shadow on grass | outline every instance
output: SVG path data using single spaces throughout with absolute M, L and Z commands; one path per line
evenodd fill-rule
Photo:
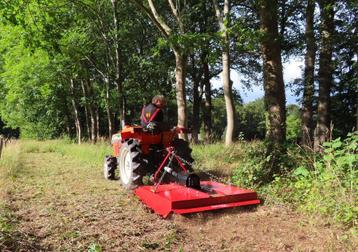
M 8 233 L 9 232 L 4 232 L 0 231 L 0 251 L 48 251 L 49 249 L 50 248 L 46 248 L 39 245 L 40 241 L 40 239 L 33 235 L 28 234 L 24 234 L 20 232 L 16 231 Z
M 232 215 L 238 215 L 244 213 L 253 213 L 257 211 L 258 205 L 253 205 L 249 206 L 246 206 L 231 208 L 212 210 L 214 211 L 207 211 L 195 213 L 191 213 L 182 215 L 177 215 L 173 213 L 169 218 L 170 219 L 177 219 L 185 221 L 192 221 L 196 222 L 203 223 L 207 222 L 208 220 L 219 219 L 225 216 Z

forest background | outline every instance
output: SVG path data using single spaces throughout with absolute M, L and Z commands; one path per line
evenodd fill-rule
M 312 212 L 326 214 L 351 227 L 356 227 L 358 210 L 356 204 L 358 176 L 357 165 L 358 89 L 357 48 L 358 6 L 356 1 L 309 0 L 305 1 L 262 1 L 204 1 L 78 0 L 74 1 L 56 0 L 5 0 L 0 3 L 0 133 L 5 136 L 37 139 L 41 140 L 63 138 L 75 141 L 79 144 L 85 141 L 93 143 L 109 138 L 121 128 L 122 121 L 138 123 L 141 108 L 156 94 L 164 94 L 170 102 L 165 112 L 169 124 L 191 128 L 192 144 L 211 143 L 213 153 L 221 153 L 221 141 L 228 147 L 223 149 L 235 156 L 235 144 L 248 141 L 247 149 L 240 164 L 231 171 L 230 176 L 237 184 L 254 187 Z M 294 58 L 304 59 L 301 77 L 284 84 L 282 63 Z M 260 85 L 264 90 L 264 97 L 245 104 L 235 85 L 240 85 L 249 91 Z M 286 93 L 288 89 L 296 94 L 298 103 L 286 106 Z M 239 83 L 232 83 L 232 70 L 239 74 Z M 213 79 L 219 77 L 222 82 L 221 86 L 213 88 Z M 198 153 L 197 162 L 206 160 Z M 288 193 L 281 195 L 283 188 Z

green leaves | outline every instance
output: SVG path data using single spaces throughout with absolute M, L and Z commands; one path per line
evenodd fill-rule
M 294 176 L 299 177 L 301 176 L 306 178 L 309 177 L 310 173 L 305 167 L 301 166 L 297 168 L 293 173 Z
M 287 141 L 292 142 L 296 142 L 298 138 L 299 139 L 301 132 L 301 120 L 299 108 L 297 105 L 289 105 L 287 109 L 287 113 L 286 126 L 286 137 Z
M 310 206 L 310 211 L 316 211 L 333 216 L 337 220 L 348 224 L 352 224 L 356 221 L 358 212 L 354 206 L 356 201 L 358 184 L 358 154 L 356 148 L 358 144 L 358 131 L 350 134 L 346 139 L 337 138 L 331 142 L 324 143 L 324 152 L 322 157 L 315 162 L 315 170 L 310 171 L 302 167 L 297 168 L 293 174 L 300 179 L 294 185 L 302 184 L 301 180 L 306 180 L 311 189 L 306 192 L 308 198 L 302 199 L 302 206 L 306 205 Z
M 188 54 L 192 52 L 196 49 L 202 48 L 204 44 L 205 45 L 208 44 L 213 38 L 214 37 L 209 34 L 203 33 L 192 33 L 188 32 L 184 34 L 174 34 L 170 36 L 166 44 L 174 48 L 179 48 L 184 51 Z

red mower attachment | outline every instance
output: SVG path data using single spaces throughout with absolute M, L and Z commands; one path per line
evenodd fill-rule
M 144 203 L 155 212 L 165 218 L 171 213 L 184 214 L 200 212 L 219 209 L 236 207 L 239 206 L 256 205 L 260 203 L 260 201 L 257 197 L 256 192 L 216 182 L 210 181 L 201 181 L 200 183 L 201 189 L 195 189 L 174 183 L 159 185 L 154 192 L 155 186 L 141 186 L 136 189 L 135 193 L 141 200 Z
M 199 176 L 193 170 L 193 159 L 191 155 L 191 149 L 188 142 L 177 138 L 178 134 L 183 133 L 184 129 L 180 128 L 175 128 L 174 130 L 157 133 L 145 131 L 142 127 L 134 126 L 127 126 L 123 130 L 112 137 L 112 142 L 114 150 L 114 155 L 105 157 L 103 169 L 105 179 L 115 179 L 116 176 L 115 171 L 119 167 L 120 180 L 121 184 L 125 189 L 133 190 L 140 200 L 157 213 L 165 218 L 171 213 L 185 214 L 240 206 L 257 205 L 261 201 L 257 198 L 256 192 L 212 181 L 201 181 Z M 149 176 L 154 185 L 143 185 L 143 176 Z
M 256 192 L 212 181 L 201 181 L 197 174 L 188 172 L 181 158 L 176 155 L 174 148 L 168 147 L 166 156 L 154 175 L 154 180 L 157 183 L 153 186 L 141 186 L 136 189 L 135 193 L 148 207 L 152 209 L 158 214 L 166 218 L 169 214 L 173 212 L 177 214 L 185 214 L 233 207 L 259 204 L 261 202 L 257 198 Z M 177 182 L 175 183 L 161 184 L 162 180 L 166 174 L 170 174 Z M 170 165 L 174 158 L 176 159 L 182 171 L 177 172 L 165 164 Z M 158 179 L 159 173 L 163 175 Z

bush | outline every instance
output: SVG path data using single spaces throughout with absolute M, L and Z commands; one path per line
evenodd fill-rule
M 297 142 L 297 141 L 301 136 L 301 119 L 299 107 L 296 105 L 291 104 L 287 107 L 286 132 L 286 138 L 288 142 L 293 142 L 291 143 Z
M 241 187 L 250 188 L 258 188 L 262 183 L 265 173 L 263 169 L 263 165 L 265 160 L 265 155 L 266 149 L 264 143 L 258 141 L 254 141 L 249 144 L 245 144 L 245 155 L 243 155 L 241 163 L 238 163 L 233 172 L 233 180 L 235 184 Z
M 324 150 L 322 154 L 310 153 L 313 160 L 311 166 L 308 161 L 304 165 L 299 166 L 286 177 L 277 177 L 275 181 L 267 189 L 268 194 L 283 201 L 292 203 L 302 210 L 312 213 L 318 213 L 332 217 L 338 221 L 356 227 L 358 218 L 358 209 L 356 205 L 357 198 L 358 178 L 358 131 L 348 135 L 344 141 L 340 138 L 324 143 Z

